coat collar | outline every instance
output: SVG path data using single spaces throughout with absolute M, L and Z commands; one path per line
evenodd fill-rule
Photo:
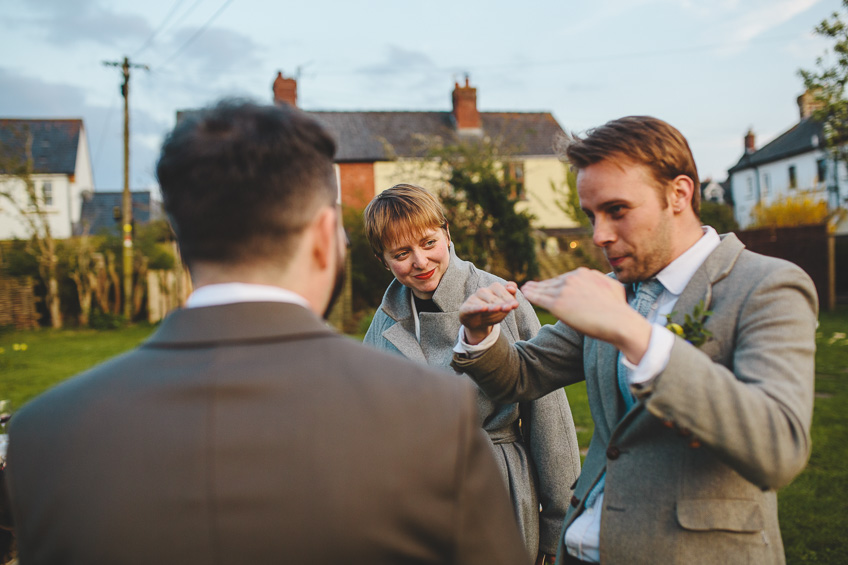
M 147 347 L 169 348 L 174 347 L 195 347 L 238 342 L 251 342 L 299 339 L 309 336 L 325 336 L 338 335 L 311 311 L 296 304 L 275 302 L 245 302 L 225 305 L 182 309 L 173 312 L 165 318 L 158 329 L 142 346 Z
M 474 271 L 472 264 L 457 257 L 452 243 L 450 249 L 450 262 L 433 296 L 433 300 L 442 312 L 424 314 L 420 322 L 422 326 L 422 334 L 426 332 L 429 336 L 423 349 L 416 337 L 414 320 L 411 305 L 411 291 L 395 279 L 389 286 L 384 296 L 381 308 L 395 323 L 382 332 L 382 336 L 408 358 L 438 366 L 449 367 L 452 342 L 445 346 L 444 340 L 455 340 L 459 330 L 459 323 L 457 313 L 466 296 L 466 289 Z

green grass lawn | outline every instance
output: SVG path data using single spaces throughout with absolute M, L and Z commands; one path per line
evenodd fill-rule
M 794 482 L 779 493 L 781 526 L 789 565 L 800 564 L 836 565 L 848 562 L 848 481 L 848 426 L 846 418 L 848 403 L 848 316 L 848 307 L 843 306 L 834 311 L 822 313 L 817 338 L 817 373 L 813 430 L 813 452 L 806 470 Z M 119 330 L 104 331 L 84 330 L 42 330 L 30 332 L 5 332 L 0 335 L 0 400 L 10 400 L 13 410 L 44 390 L 76 373 L 137 345 L 153 331 L 153 326 L 139 325 Z M 588 445 L 593 428 L 587 400 L 585 385 L 581 383 L 566 390 L 578 431 L 578 440 L 583 451 Z M 541 322 L 549 323 L 552 319 L 547 313 L 540 313 Z

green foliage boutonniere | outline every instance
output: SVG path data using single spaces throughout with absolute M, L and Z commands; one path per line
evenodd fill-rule
M 712 337 L 712 333 L 704 327 L 705 323 L 713 313 L 711 310 L 707 310 L 703 300 L 698 303 L 691 314 L 686 314 L 683 325 L 672 322 L 672 317 L 677 313 L 675 312 L 666 315 L 667 322 L 665 327 L 671 331 L 697 347 L 703 345 L 708 339 Z

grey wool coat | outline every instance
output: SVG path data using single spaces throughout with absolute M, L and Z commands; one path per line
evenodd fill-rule
M 573 420 L 565 393 L 561 388 L 537 399 L 523 404 L 494 402 L 478 389 L 477 404 L 481 425 L 489 436 L 505 483 L 508 487 L 528 552 L 534 557 L 539 550 L 552 555 L 556 551 L 560 529 L 572 492 L 572 487 L 580 472 L 580 457 Z M 390 284 L 366 334 L 364 343 L 456 374 L 450 365 L 460 326 L 458 311 L 464 300 L 478 289 L 503 280 L 457 257 L 452 244 L 450 263 L 432 298 L 442 311 L 437 313 L 424 312 L 419 315 L 421 344 L 416 338 L 411 302 L 411 291 L 396 280 Z M 509 343 L 532 338 L 541 327 L 532 306 L 519 293 L 520 306 L 501 323 L 502 334 Z M 474 384 L 466 375 L 462 379 Z
M 649 385 L 632 387 L 638 403 L 625 415 L 616 377 L 618 351 L 609 344 L 589 338 L 561 323 L 544 327 L 534 339 L 513 345 L 502 339 L 476 359 L 455 355 L 454 366 L 471 374 L 487 393 L 504 401 L 528 400 L 585 378 L 595 430 L 564 528 L 582 512 L 590 491 L 606 471 L 604 504 L 601 515 L 600 558 L 602 565 L 675 564 L 723 565 L 778 564 L 785 562 L 778 521 L 776 491 L 803 470 L 810 452 L 810 427 L 813 407 L 815 332 L 817 313 L 816 289 L 808 276 L 793 263 L 749 252 L 734 234 L 727 234 L 694 275 L 676 303 L 673 321 L 680 324 L 701 300 L 713 313 L 704 325 L 714 336 L 698 348 L 676 336 L 667 366 Z

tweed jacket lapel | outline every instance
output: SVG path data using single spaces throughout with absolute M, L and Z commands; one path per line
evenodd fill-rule
M 683 291 L 675 306 L 672 321 L 682 324 L 687 313 L 691 313 L 695 307 L 702 299 L 706 308 L 709 309 L 712 299 L 712 286 L 730 273 L 744 246 L 733 233 L 720 235 L 722 240 L 718 247 L 708 257 L 694 275 Z
M 159 328 L 142 346 L 146 348 L 173 348 L 210 347 L 224 344 L 295 340 L 338 335 L 311 311 L 295 304 L 274 302 L 247 302 L 197 308 L 186 308 L 175 311 L 165 318 Z

